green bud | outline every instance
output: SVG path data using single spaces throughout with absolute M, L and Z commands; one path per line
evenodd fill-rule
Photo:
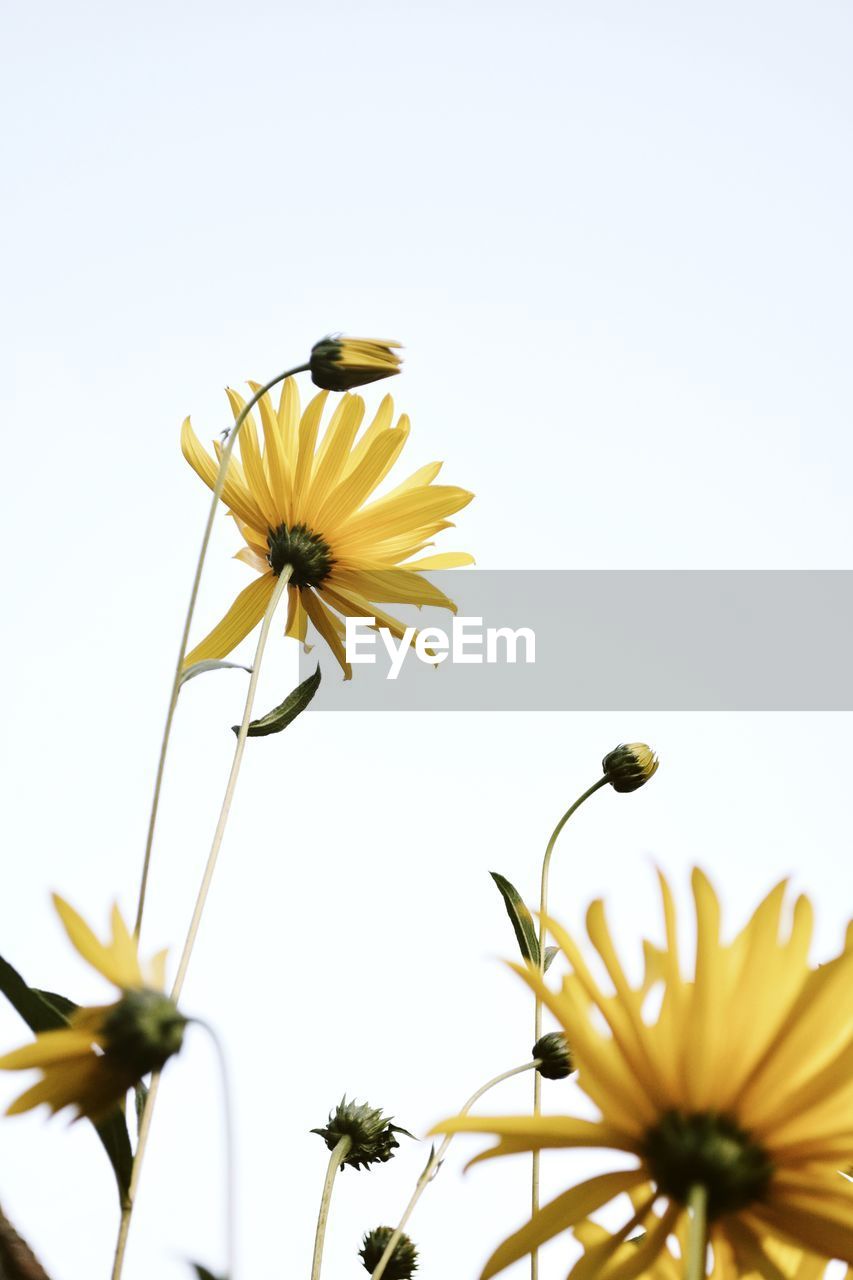
M 555 1080 L 563 1079 L 569 1076 L 575 1069 L 567 1038 L 563 1032 L 552 1032 L 542 1036 L 533 1047 L 532 1057 L 540 1060 L 540 1064 L 536 1069 L 545 1078 Z
M 418 1266 L 417 1249 L 409 1237 L 403 1233 L 397 1241 L 383 1274 L 386 1280 L 410 1280 Z M 379 1263 L 394 1232 L 391 1227 L 381 1226 L 365 1234 L 362 1247 L 359 1253 L 365 1269 L 372 1275 Z
M 357 1104 L 354 1100 L 347 1103 L 345 1095 L 336 1109 L 330 1113 L 328 1127 L 310 1130 L 323 1138 L 329 1150 L 333 1151 L 343 1137 L 350 1137 L 351 1145 L 341 1164 L 357 1168 L 390 1160 L 399 1144 L 394 1134 L 400 1133 L 412 1137 L 405 1129 L 395 1125 L 378 1109 L 373 1109 L 367 1103 Z
M 169 997 L 155 990 L 140 989 L 125 992 L 121 1000 L 113 1006 L 105 1019 L 102 1030 L 105 1054 L 129 1067 L 138 1079 L 154 1070 L 160 1070 L 167 1060 L 181 1049 L 186 1020 Z

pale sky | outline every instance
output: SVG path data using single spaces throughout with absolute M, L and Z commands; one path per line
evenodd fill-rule
M 452 538 L 485 568 L 846 568 L 851 566 L 851 55 L 853 15 L 846 3 L 430 3 L 59 4 L 6 2 L 2 17 L 4 296 L 0 350 L 6 374 L 4 806 L 8 871 L 0 905 L 0 951 L 34 983 L 95 1004 L 108 992 L 71 954 L 48 903 L 57 888 L 101 929 L 113 898 L 132 912 L 156 755 L 183 611 L 208 499 L 177 446 L 183 416 L 209 441 L 229 420 L 223 387 L 272 376 L 332 329 L 402 340 L 407 371 L 388 388 L 414 425 L 401 469 L 444 458 L 446 479 L 477 491 Z M 596 777 L 601 756 L 620 740 L 648 740 L 662 755 L 660 774 L 636 796 L 601 793 L 576 819 L 556 857 L 551 905 L 575 927 L 592 895 L 606 895 L 622 949 L 638 958 L 641 936 L 660 931 L 652 865 L 666 867 L 686 909 L 689 867 L 699 861 L 718 884 L 732 928 L 777 878 L 788 874 L 817 904 L 816 959 L 838 947 L 850 909 L 849 715 L 667 715 L 649 714 L 306 715 L 282 737 L 252 742 L 184 1003 L 219 1028 L 232 1060 L 236 1094 L 241 1277 L 307 1276 L 327 1151 L 310 1133 L 345 1091 L 382 1107 L 419 1136 L 490 1076 L 528 1057 L 533 1014 L 524 990 L 500 963 L 514 943 L 488 871 L 501 870 L 533 898 L 543 846 L 558 815 Z M 212 1054 L 199 1033 L 166 1072 L 125 1280 L 187 1280 L 186 1257 L 222 1267 L 221 1111 Z M 0 1123 L 0 1201 L 57 1280 L 96 1280 L 108 1276 L 116 1219 L 112 1175 L 89 1129 L 36 1115 Z M 179 952 L 229 765 L 245 677 L 228 671 L 193 681 L 182 700 L 164 797 L 143 946 Z M 427 1276 L 472 1280 L 500 1237 L 526 1219 L 528 1164 L 523 1158 L 460 1172 L 481 1142 L 460 1138 L 410 1226 Z M 335 1192 L 324 1277 L 357 1280 L 362 1231 L 397 1218 L 429 1153 L 422 1143 L 372 1174 L 345 1173 Z M 231 522 L 219 518 L 195 634 L 219 618 L 247 577 Z M 294 682 L 294 646 L 276 637 L 264 667 L 258 704 L 272 706 Z M 594 1152 L 545 1160 L 545 1189 L 606 1166 Z M 564 1236 L 544 1250 L 541 1280 L 562 1280 L 574 1253 Z M 528 1106 L 529 1079 L 492 1095 L 498 1112 Z M 28 1034 L 12 1011 L 0 1007 L 0 1050 Z M 546 1089 L 547 1108 L 580 1106 L 570 1083 Z M 642 664 L 645 636 L 626 634 L 629 659 Z M 21 1086 L 0 1078 L 0 1104 Z

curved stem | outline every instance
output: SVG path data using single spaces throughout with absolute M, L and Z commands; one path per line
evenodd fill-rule
M 545 920 L 548 908 L 548 889 L 551 858 L 558 839 L 566 823 L 587 799 L 609 781 L 605 774 L 582 794 L 561 817 L 550 837 L 542 863 L 539 915 L 539 972 L 545 974 L 545 939 L 547 931 Z M 534 1151 L 532 1157 L 531 1190 L 531 1207 L 534 1215 L 539 1211 L 540 1199 L 540 1151 Z M 534 1043 L 538 1042 L 542 1033 L 542 1002 L 537 998 L 535 1004 L 534 1029 Z M 534 1080 L 533 1113 L 538 1116 L 541 1111 L 541 1075 L 537 1072 Z M 531 1252 L 531 1280 L 538 1280 L 538 1249 Z
M 393 1254 L 397 1244 L 418 1202 L 426 1188 L 438 1172 L 454 1134 L 447 1134 L 437 1150 L 433 1151 L 419 1179 L 398 1225 L 390 1238 L 376 1267 L 372 1274 L 372 1280 L 378 1280 L 383 1274 Z M 471 1095 L 461 1109 L 459 1115 L 466 1115 L 472 1107 L 485 1093 L 498 1084 L 509 1078 L 539 1066 L 540 1059 L 532 1060 L 501 1073 L 490 1080 Z
M 191 1022 L 205 1030 L 213 1043 L 220 1073 L 224 1113 L 226 1173 L 225 1180 L 226 1204 L 226 1245 L 227 1267 L 225 1274 L 229 1280 L 235 1280 L 236 1274 L 236 1185 L 235 1178 L 236 1146 L 231 1083 L 227 1059 L 222 1041 L 212 1025 L 201 1019 L 193 1018 Z
M 311 1280 L 319 1280 L 321 1271 L 323 1250 L 332 1192 L 335 1177 L 352 1144 L 351 1137 L 344 1135 L 333 1150 L 330 1158 L 324 1183 L 317 1224 L 311 1274 Z
M 292 573 L 292 566 L 284 567 L 277 581 L 262 621 L 231 769 L 222 802 L 218 820 L 171 994 L 173 1001 L 177 1003 L 181 993 L 209 891 L 226 826 L 241 766 L 263 656 L 273 616 Z M 134 1205 L 143 1161 L 148 1141 L 160 1076 L 155 1073 L 142 1111 L 138 1140 L 127 1199 L 122 1209 L 112 1275 L 112 1280 L 120 1280 Z
M 268 391 L 286 378 L 309 369 L 311 365 L 303 364 L 279 374 L 261 387 L 246 404 L 236 420 L 223 446 L 209 511 L 194 576 L 183 628 L 160 749 L 146 839 L 134 930 L 137 937 L 140 933 L 145 904 L 154 836 L 159 806 L 163 778 L 172 725 L 180 691 L 184 662 L 202 574 L 218 504 L 222 493 L 233 447 L 243 423 L 254 406 Z
M 707 1188 L 702 1184 L 696 1184 L 690 1191 L 688 1199 L 688 1208 L 690 1212 L 690 1221 L 685 1276 L 687 1280 L 705 1280 L 707 1269 L 707 1246 L 708 1242 L 707 1219 Z

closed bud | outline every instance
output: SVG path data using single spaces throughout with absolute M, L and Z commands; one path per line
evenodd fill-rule
M 383 1273 L 385 1280 L 410 1280 L 418 1266 L 417 1250 L 410 1238 L 402 1232 L 390 1256 Z M 365 1234 L 362 1247 L 359 1253 L 366 1271 L 372 1275 L 379 1263 L 395 1231 L 389 1226 L 381 1226 Z
M 345 391 L 400 373 L 402 360 L 395 352 L 402 344 L 391 340 L 387 341 L 329 336 L 316 343 L 312 349 L 310 361 L 311 380 L 321 388 L 333 391 Z
M 329 1150 L 333 1151 L 343 1137 L 350 1138 L 350 1148 L 342 1160 L 342 1164 L 357 1168 L 390 1160 L 399 1145 L 395 1135 L 399 1133 L 411 1137 L 411 1133 L 392 1123 L 379 1109 L 372 1108 L 366 1103 L 358 1104 L 354 1101 L 347 1102 L 345 1096 L 336 1109 L 330 1113 L 328 1125 L 324 1128 L 310 1130 L 323 1138 Z
M 575 1068 L 567 1039 L 563 1032 L 552 1032 L 542 1036 L 533 1047 L 532 1058 L 540 1060 L 540 1064 L 536 1069 L 545 1078 L 555 1080 L 563 1079 L 569 1076 Z
M 643 786 L 657 771 L 659 763 L 658 758 L 649 746 L 643 743 L 621 744 L 603 758 L 602 767 L 607 779 L 617 792 L 631 792 Z

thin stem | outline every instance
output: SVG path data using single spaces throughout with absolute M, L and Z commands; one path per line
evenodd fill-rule
M 708 1194 L 705 1184 L 697 1184 L 691 1188 L 688 1198 L 688 1207 L 690 1214 L 690 1221 L 685 1276 L 687 1280 L 705 1280 L 707 1272 L 707 1250 L 708 1240 L 707 1207 Z
M 547 931 L 545 921 L 548 908 L 548 889 L 551 858 L 558 839 L 565 825 L 585 801 L 609 781 L 605 774 L 589 788 L 571 805 L 558 822 L 548 842 L 542 864 L 539 914 L 539 973 L 545 974 L 545 940 Z M 534 1151 L 532 1157 L 531 1190 L 532 1214 L 538 1213 L 540 1202 L 540 1151 Z M 537 997 L 535 1004 L 534 1029 L 534 1043 L 538 1042 L 542 1033 L 542 1001 Z M 533 1115 L 541 1114 L 541 1076 L 537 1071 L 534 1080 Z M 538 1280 L 538 1249 L 531 1252 L 531 1280 Z
M 227 1058 L 222 1041 L 212 1025 L 201 1019 L 193 1018 L 192 1022 L 206 1031 L 214 1046 L 220 1074 L 224 1114 L 226 1171 L 225 1176 L 226 1210 L 226 1243 L 227 1269 L 225 1273 L 229 1280 L 235 1280 L 236 1271 L 236 1152 L 235 1131 L 233 1111 L 233 1095 Z
M 393 1254 L 397 1244 L 423 1192 L 437 1174 L 454 1135 L 447 1134 L 437 1150 L 433 1152 L 419 1179 L 398 1225 L 390 1238 L 376 1267 L 372 1274 L 372 1280 L 378 1280 L 383 1274 Z M 540 1059 L 534 1059 L 497 1075 L 482 1086 L 466 1101 L 459 1114 L 466 1115 L 477 1101 L 493 1087 L 507 1079 L 541 1065 Z
M 324 1183 L 317 1224 L 311 1275 L 311 1280 L 319 1280 L 321 1272 L 323 1249 L 333 1187 L 335 1177 L 352 1144 L 351 1137 L 344 1135 L 333 1150 L 330 1158 Z
M 273 616 L 292 573 L 292 567 L 288 565 L 283 568 L 266 609 L 262 622 L 232 764 L 210 850 L 171 994 L 175 1004 L 179 1000 L 197 936 L 223 838 L 241 766 L 263 656 Z M 127 1199 L 122 1209 L 112 1275 L 112 1280 L 120 1280 L 132 1215 L 143 1161 L 147 1145 L 160 1076 L 155 1073 L 142 1111 L 138 1140 Z
M 194 576 L 183 628 L 160 749 L 146 839 L 134 930 L 136 937 L 140 934 L 145 905 L 153 843 L 171 729 L 180 691 L 183 666 L 205 561 L 217 509 L 224 485 L 232 451 L 241 427 L 253 407 L 268 391 L 286 378 L 309 369 L 311 365 L 305 364 L 293 368 L 277 375 L 258 390 L 241 410 L 223 446 L 209 511 Z

